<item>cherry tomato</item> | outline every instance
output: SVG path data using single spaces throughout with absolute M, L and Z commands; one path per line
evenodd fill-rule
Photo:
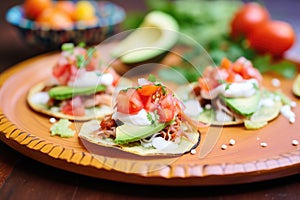
M 120 91 L 117 97 L 117 111 L 122 113 L 129 114 L 136 114 L 143 108 L 143 104 L 140 97 L 138 93 L 135 89 L 129 89 L 126 91 Z
M 25 0 L 24 5 L 23 3 L 23 7 L 26 17 L 28 17 L 30 19 L 34 20 L 46 9 L 51 7 L 52 5 L 52 1 L 50 0 Z
M 249 35 L 253 30 L 257 29 L 261 26 L 269 21 L 270 17 L 270 16 L 267 10 L 262 6 L 257 3 L 247 3 L 242 6 L 237 12 L 234 16 L 232 21 L 231 22 L 231 36 L 234 38 L 245 36 Z
M 271 22 L 265 24 L 258 29 L 252 32 L 248 38 L 251 47 L 260 53 L 269 53 L 275 56 L 280 56 L 294 44 L 296 37 L 295 33 L 292 27 L 288 23 L 280 21 L 269 21 Z

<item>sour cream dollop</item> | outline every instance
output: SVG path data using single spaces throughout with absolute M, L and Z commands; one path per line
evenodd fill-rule
M 113 79 L 113 75 L 112 75 L 108 73 L 98 73 L 94 71 L 86 71 L 88 72 L 79 73 L 75 80 L 71 82 L 68 83 L 69 86 L 74 87 L 89 87 L 96 86 L 100 84 L 103 84 L 108 86 L 112 84 L 114 80 Z
M 212 90 L 208 92 L 203 90 L 201 92 L 201 96 L 206 99 L 213 99 L 217 97 L 217 96 L 221 94 L 225 96 L 226 97 L 236 97 L 234 98 L 243 97 L 249 97 L 255 94 L 259 85 L 257 80 L 255 79 L 250 79 L 242 82 L 235 82 L 227 85 L 225 83 L 218 86 Z
M 114 120 L 118 120 L 124 123 L 129 123 L 134 125 L 145 126 L 151 125 L 151 123 L 148 119 L 147 117 L 147 113 L 145 109 L 142 109 L 136 114 L 131 115 L 127 114 L 118 112 L 114 112 L 112 116 L 112 117 Z

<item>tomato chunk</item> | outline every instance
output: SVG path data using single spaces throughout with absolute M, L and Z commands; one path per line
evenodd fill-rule
M 125 91 L 120 91 L 117 97 L 117 111 L 122 113 L 129 114 L 136 114 L 143 108 L 143 104 L 140 97 L 138 93 L 135 89 L 129 89 Z

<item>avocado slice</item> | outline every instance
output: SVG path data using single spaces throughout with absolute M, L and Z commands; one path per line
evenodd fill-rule
M 102 85 L 98 85 L 95 87 L 91 87 L 77 88 L 66 86 L 59 86 L 52 88 L 48 91 L 49 96 L 54 99 L 59 100 L 63 100 L 71 98 L 74 96 L 83 95 L 88 95 L 93 94 L 97 92 L 104 91 L 106 90 L 106 86 Z
M 153 11 L 145 16 L 144 20 L 138 29 L 132 32 L 115 47 L 112 52 L 113 57 L 119 58 L 123 63 L 130 64 L 142 62 L 152 59 L 163 54 L 168 51 L 174 46 L 178 39 L 179 26 L 176 20 L 171 16 L 163 12 L 157 11 Z
M 259 103 L 261 95 L 260 91 L 257 91 L 255 94 L 250 97 L 234 98 L 230 98 L 222 96 L 221 98 L 225 103 L 227 105 L 232 109 L 238 113 L 244 116 L 250 116 L 255 112 L 256 112 L 259 106 Z
M 170 124 L 168 123 L 159 123 L 156 125 L 144 126 L 140 126 L 128 124 L 124 124 L 116 128 L 116 135 L 115 142 L 119 144 L 122 144 L 137 141 L 141 139 L 146 138 L 152 135 L 153 134 L 158 132 Z

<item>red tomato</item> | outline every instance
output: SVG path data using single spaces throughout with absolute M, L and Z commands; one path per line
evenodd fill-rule
M 70 100 L 61 108 L 61 112 L 68 115 L 75 116 L 84 116 L 85 114 L 85 109 L 83 105 L 80 97 L 76 97 L 71 100 Z
M 234 16 L 232 21 L 231 22 L 231 35 L 234 39 L 235 38 L 242 36 L 246 36 L 250 34 L 253 30 L 257 29 L 261 26 L 269 21 L 270 16 L 267 10 L 262 6 L 257 3 L 246 3 L 240 8 Z
M 253 78 L 260 82 L 262 81 L 262 76 L 258 70 L 259 69 L 257 69 L 253 67 L 246 67 L 244 66 L 241 73 L 244 79 L 249 79 Z
M 172 109 L 163 108 L 159 108 L 158 107 L 157 112 L 159 116 L 159 122 L 161 123 L 168 122 L 172 120 L 173 120 L 174 116 L 174 110 Z
M 250 44 L 250 46 L 258 52 L 261 53 L 269 53 L 275 56 L 280 56 L 287 50 L 295 43 L 296 36 L 294 31 L 292 27 L 288 23 L 280 21 L 272 21 L 270 22 L 265 24 L 258 29 L 254 31 L 249 35 L 248 40 Z
M 174 117 L 175 112 L 175 108 L 172 94 L 170 93 L 166 95 L 166 96 L 161 99 L 160 103 L 160 107 L 158 108 L 159 122 L 167 122 L 171 121 Z
M 137 89 L 138 93 L 143 96 L 150 96 L 154 94 L 161 86 L 151 85 L 146 85 L 142 86 L 143 87 Z
M 242 76 L 239 74 L 232 71 L 230 73 L 229 71 L 229 75 L 226 80 L 226 81 L 230 83 L 236 82 L 240 82 L 244 80 Z
M 68 82 L 70 78 L 71 73 L 70 68 L 72 67 L 68 64 L 64 65 L 59 65 L 57 64 L 53 69 L 53 75 L 58 81 L 61 85 L 66 85 Z
M 232 64 L 232 63 L 229 59 L 225 57 L 226 58 L 223 58 L 221 62 L 220 67 L 226 69 L 230 69 Z
M 143 108 L 143 104 L 140 97 L 138 93 L 135 89 L 129 89 L 126 91 L 120 91 L 117 97 L 117 111 L 122 113 L 129 114 L 136 114 Z
M 34 20 L 46 9 L 52 6 L 52 1 L 50 0 L 25 0 L 24 5 L 23 3 L 23 8 L 26 16 L 30 19 Z
M 198 82 L 200 86 L 200 88 L 206 91 L 209 91 L 210 89 L 210 88 L 207 83 L 207 81 L 203 78 L 200 77 L 198 80 Z

